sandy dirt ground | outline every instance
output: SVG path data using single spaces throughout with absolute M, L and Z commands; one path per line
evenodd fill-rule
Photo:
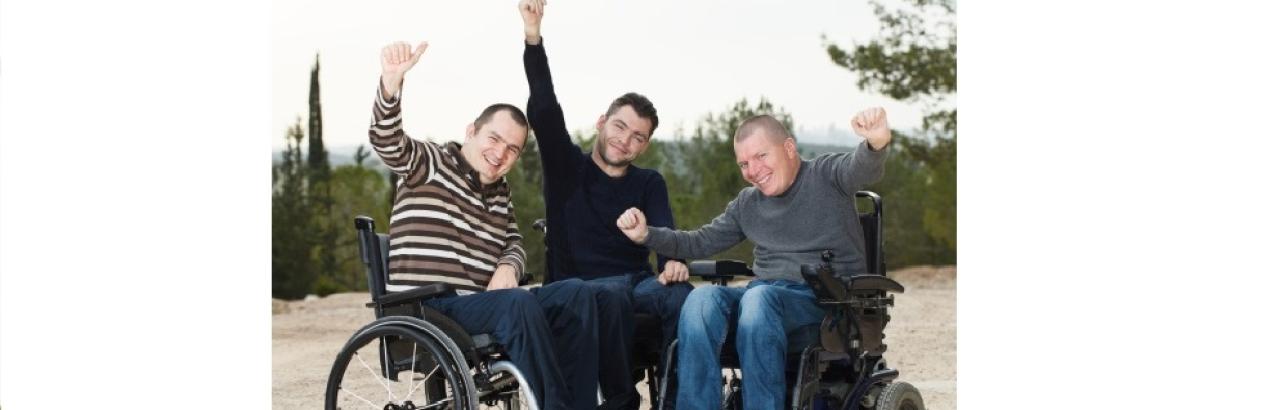
M 899 380 L 911 382 L 921 391 L 929 410 L 953 410 L 956 406 L 956 271 L 954 266 L 942 267 L 916 267 L 890 272 L 890 276 L 902 282 L 907 287 L 907 293 L 897 297 L 886 339 L 889 349 L 886 355 L 891 365 L 902 371 Z M 325 382 L 336 354 L 348 337 L 361 326 L 373 320 L 372 310 L 363 306 L 368 300 L 368 293 L 345 293 L 303 301 L 272 301 L 272 396 L 274 409 L 322 409 Z

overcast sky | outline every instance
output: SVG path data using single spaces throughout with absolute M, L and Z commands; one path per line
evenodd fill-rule
M 588 130 L 614 97 L 630 90 L 645 94 L 654 102 L 662 122 L 655 136 L 668 139 L 682 126 L 687 134 L 706 113 L 719 113 L 744 96 L 753 102 L 763 96 L 792 114 L 800 134 L 828 134 L 829 129 L 853 139 L 848 122 L 856 111 L 876 104 L 887 108 L 893 128 L 910 129 L 918 125 L 922 108 L 856 90 L 856 75 L 831 63 L 822 45 L 822 34 L 842 45 L 869 39 L 878 32 L 878 22 L 866 1 L 610 1 L 556 0 L 549 2 L 543 24 L 543 34 L 557 91 L 570 130 Z M 280 0 L 273 2 L 273 113 L 271 146 L 283 147 L 285 130 L 299 116 L 306 120 L 310 65 L 319 52 L 325 145 L 354 145 L 366 142 L 366 132 L 380 69 L 378 57 L 381 47 L 390 41 L 429 41 L 430 47 L 418 65 L 407 74 L 404 88 L 405 128 L 415 138 L 459 139 L 467 123 L 484 107 L 497 101 L 524 107 L 529 95 L 522 67 L 523 31 L 515 0 L 453 1 L 391 1 L 369 2 Z

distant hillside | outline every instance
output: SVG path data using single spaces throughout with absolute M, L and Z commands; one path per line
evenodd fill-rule
M 806 135 L 801 135 L 797 138 L 801 141 L 798 145 L 803 158 L 811 158 L 822 153 L 835 152 L 848 152 L 854 144 L 851 141 L 848 145 L 810 143 L 802 142 L 808 139 Z M 333 167 L 354 164 L 354 154 L 359 146 L 352 145 L 346 146 L 326 147 L 329 155 L 329 162 Z M 366 145 L 365 150 L 370 152 L 370 156 L 366 158 L 364 164 L 371 167 L 378 165 L 378 158 L 371 153 L 370 147 Z M 282 158 L 282 151 L 276 150 L 272 154 L 273 164 L 278 163 Z M 377 167 L 383 169 L 386 167 Z
M 328 152 L 328 160 L 332 167 L 344 165 L 354 164 L 354 154 L 359 146 L 355 145 L 349 146 L 325 147 Z M 378 160 L 371 152 L 371 147 L 365 145 L 365 151 L 370 153 L 370 156 L 365 159 L 365 166 L 375 165 Z M 272 154 L 272 164 L 279 163 L 282 159 L 283 152 L 277 148 Z M 305 146 L 304 146 L 303 156 L 306 156 Z

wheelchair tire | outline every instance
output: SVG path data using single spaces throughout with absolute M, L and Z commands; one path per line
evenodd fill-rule
M 325 410 L 364 408 L 402 409 L 443 408 L 458 410 L 472 410 L 478 408 L 474 383 L 457 347 L 438 329 L 424 321 L 407 317 L 384 317 L 364 327 L 352 336 L 337 355 L 327 383 L 325 398 Z M 400 339 L 414 353 L 409 364 L 400 363 L 405 369 L 399 372 L 395 381 L 384 376 L 380 359 L 382 340 Z
M 879 397 L 876 400 L 875 410 L 925 410 L 923 399 L 918 389 L 906 382 L 893 382 L 881 390 Z

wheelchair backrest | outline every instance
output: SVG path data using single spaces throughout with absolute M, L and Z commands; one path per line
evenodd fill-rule
M 361 260 L 365 266 L 367 279 L 372 300 L 377 300 L 386 293 L 386 285 L 388 278 L 388 271 L 387 264 L 389 249 L 389 242 L 388 235 L 376 233 L 373 219 L 362 215 L 355 218 L 355 224 L 357 229 Z
M 855 194 L 855 198 L 867 198 L 871 200 L 873 209 L 868 212 L 858 212 L 860 223 L 864 237 L 864 250 L 868 273 L 886 275 L 886 267 L 883 252 L 883 233 L 882 224 L 883 210 L 881 197 L 873 191 L 859 191 Z M 855 201 L 855 209 L 858 207 Z

